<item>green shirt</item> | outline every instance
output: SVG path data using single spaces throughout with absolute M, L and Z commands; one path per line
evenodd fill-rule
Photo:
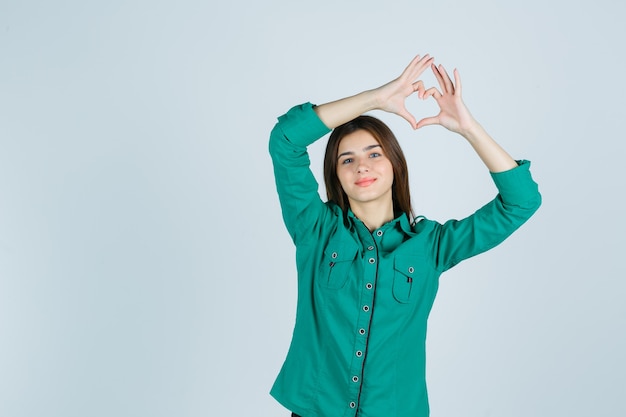
M 309 168 L 310 163 L 306 147 L 330 131 L 316 115 L 312 104 L 308 103 L 293 108 L 279 119 L 270 136 L 270 153 L 273 159 L 275 178 L 285 224 L 296 246 L 296 260 L 298 276 L 298 297 L 295 328 L 287 357 L 270 394 L 288 409 L 304 417 L 337 417 L 341 416 L 382 417 L 428 416 L 429 410 L 425 377 L 425 348 L 427 321 L 438 287 L 439 275 L 461 261 L 496 246 L 527 220 L 539 207 L 541 200 L 537 185 L 531 178 L 528 161 L 518 161 L 519 166 L 508 171 L 491 175 L 500 193 L 493 200 L 464 220 L 451 220 L 443 224 L 422 217 L 411 223 L 405 214 L 371 232 L 349 211 L 345 217 L 336 204 L 323 202 L 318 193 L 318 185 Z

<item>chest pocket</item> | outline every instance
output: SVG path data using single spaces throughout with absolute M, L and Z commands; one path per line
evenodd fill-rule
M 396 256 L 394 260 L 394 272 L 393 285 L 392 289 L 394 298 L 401 303 L 409 303 L 415 301 L 425 282 L 426 277 L 418 271 L 420 260 L 414 256 Z
M 323 261 L 320 273 L 320 282 L 323 287 L 331 289 L 339 289 L 344 287 L 349 278 L 351 269 L 357 256 L 358 248 L 354 245 L 350 245 L 344 242 L 336 244 L 330 244 L 324 251 Z

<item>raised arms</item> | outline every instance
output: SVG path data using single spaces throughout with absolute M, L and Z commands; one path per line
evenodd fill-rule
M 515 168 L 518 164 L 494 140 L 473 117 L 462 100 L 461 82 L 458 70 L 454 69 L 454 83 L 442 65 L 434 65 L 434 58 L 427 54 L 422 57 L 416 56 L 399 77 L 380 87 L 315 107 L 316 114 L 328 128 L 332 129 L 355 118 L 364 113 L 373 110 L 380 110 L 395 114 L 405 119 L 416 129 L 429 125 L 438 124 L 462 136 L 467 140 L 490 171 L 496 173 Z M 434 98 L 441 111 L 435 116 L 423 118 L 419 121 L 406 109 L 405 99 L 415 93 L 422 99 Z M 430 66 L 439 84 L 441 91 L 434 87 L 425 89 L 423 82 L 417 78 Z

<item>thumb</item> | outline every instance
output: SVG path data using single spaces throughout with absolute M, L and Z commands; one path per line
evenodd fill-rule
M 415 129 L 417 128 L 417 122 L 414 116 L 409 112 L 405 109 L 401 109 L 397 114 L 401 117 L 408 121 L 412 128 Z
M 439 119 L 436 115 L 432 117 L 427 117 L 420 120 L 417 124 L 415 128 L 415 129 L 419 129 L 420 128 L 428 125 L 439 124 Z

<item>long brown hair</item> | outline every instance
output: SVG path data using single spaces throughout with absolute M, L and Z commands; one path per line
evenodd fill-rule
M 411 205 L 407 163 L 401 148 L 395 136 L 388 126 L 379 119 L 369 116 L 361 116 L 335 128 L 331 134 L 326 148 L 324 160 L 324 178 L 328 200 L 338 205 L 345 214 L 349 207 L 348 198 L 341 185 L 337 173 L 337 155 L 340 142 L 345 136 L 358 130 L 364 130 L 370 133 L 380 145 L 385 155 L 390 161 L 393 168 L 394 180 L 392 186 L 393 209 L 396 216 L 400 213 L 406 214 L 410 222 L 414 216 Z

